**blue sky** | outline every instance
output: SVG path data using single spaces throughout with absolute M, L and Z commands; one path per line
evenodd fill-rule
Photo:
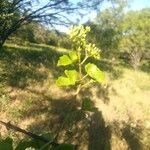
M 139 10 L 146 7 L 150 7 L 150 0 L 131 0 L 130 5 L 131 5 L 131 9 L 134 10 Z
M 150 0 L 128 0 L 130 1 L 131 9 L 134 10 L 139 10 L 146 7 L 150 7 Z M 76 3 L 80 1 L 82 0 L 70 0 L 74 3 Z M 110 5 L 105 4 L 108 2 L 104 2 L 106 7 Z M 105 1 L 107 0 L 103 0 Z M 91 0 L 91 1 L 92 1 L 93 0 Z

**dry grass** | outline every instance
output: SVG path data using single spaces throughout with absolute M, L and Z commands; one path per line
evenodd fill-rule
M 125 146 L 123 147 L 128 147 L 131 149 L 145 149 L 145 150 L 150 148 L 149 137 L 150 139 L 150 96 L 150 76 L 148 73 L 122 68 L 123 72 L 123 73 L 122 77 L 116 80 L 110 80 L 109 83 L 111 86 L 109 94 L 110 100 L 108 104 L 105 104 L 102 100 L 98 100 L 96 104 L 100 111 L 102 111 L 106 122 L 114 128 L 115 133 L 122 132 L 121 137 L 121 141 L 122 141 L 126 140 L 127 144 L 123 143 L 119 144 Z M 114 144 L 114 148 L 112 145 L 112 149 L 116 150 L 117 149 L 128 149 L 126 148 L 117 148 Z M 125 130 L 129 131 L 124 135 Z M 138 148 L 138 144 L 142 146 Z M 136 142 L 138 143 L 136 146 Z
M 81 96 L 86 96 L 90 97 L 98 109 L 98 113 L 83 113 L 81 110 L 77 109 L 78 104 L 77 103 L 72 96 L 72 92 L 68 89 L 60 88 L 55 85 L 55 79 L 61 71 L 61 69 L 56 70 L 56 61 L 61 53 L 66 51 L 61 49 L 59 50 L 55 48 L 44 45 L 36 45 L 24 46 L 10 45 L 10 44 L 5 47 L 5 51 L 0 58 L 0 85 L 1 83 L 0 91 L 0 120 L 10 121 L 24 128 L 36 133 L 49 132 L 54 135 L 60 130 L 58 141 L 61 142 L 67 142 L 77 144 L 79 145 L 79 149 L 84 150 L 129 150 L 127 149 L 136 150 L 146 150 L 150 149 L 150 145 L 149 141 L 150 137 L 150 97 L 150 74 L 145 72 L 132 70 L 132 69 L 121 66 L 116 66 L 110 71 L 106 69 L 107 83 L 104 88 L 96 85 L 91 87 L 81 94 Z M 10 135 L 12 132 L 8 132 L 4 127 L 0 127 L 0 132 L 2 136 Z M 65 119 L 65 123 L 62 127 L 62 125 Z

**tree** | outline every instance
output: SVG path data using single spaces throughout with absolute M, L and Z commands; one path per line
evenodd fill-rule
M 87 0 L 84 1 L 84 3 L 78 3 L 78 5 L 75 5 L 71 4 L 69 0 L 46 0 L 44 4 L 40 4 L 39 5 L 38 0 L 2 0 L 0 3 L 0 48 L 8 38 L 8 37 L 22 26 L 25 24 L 31 23 L 32 21 L 43 22 L 47 23 L 52 26 L 65 24 L 66 25 L 70 23 L 70 21 L 68 18 L 68 13 L 70 13 L 79 9 L 83 6 L 82 9 L 87 7 L 91 8 L 99 4 L 103 0 L 98 0 L 91 2 Z
M 122 26 L 122 40 L 120 44 L 120 47 L 122 51 L 127 53 L 129 56 L 130 64 L 136 69 L 139 67 L 145 53 L 150 50 L 150 42 L 149 44 L 150 38 L 150 9 L 144 9 L 140 11 L 134 11 L 128 12 L 124 18 L 124 20 Z
M 44 39 L 43 38 L 43 33 L 42 35 L 41 32 L 40 28 L 43 31 L 42 34 L 44 31 L 46 32 L 44 27 L 43 26 L 41 27 L 41 24 L 34 22 L 31 23 L 26 25 L 25 25 L 18 29 L 9 39 L 11 42 L 15 42 L 17 44 L 24 43 L 24 41 L 35 43 L 39 43 L 39 41 L 41 42 L 41 39 Z M 38 36 L 42 37 L 42 38 L 37 38 L 38 37 L 40 37 Z M 42 40 L 42 42 L 44 41 Z
M 120 27 L 123 20 L 124 12 L 124 7 L 125 9 L 127 5 L 127 1 L 117 0 L 115 1 L 113 1 L 113 6 L 110 7 L 99 13 L 96 18 L 94 22 L 90 22 L 86 24 L 91 27 L 91 31 L 89 35 L 89 40 L 94 42 L 97 43 L 97 46 L 102 49 L 103 53 L 102 53 L 105 58 L 105 55 L 108 59 L 108 57 L 112 58 L 117 57 L 118 53 L 118 48 L 121 37 L 121 29 Z M 93 41 L 94 40 L 96 41 Z

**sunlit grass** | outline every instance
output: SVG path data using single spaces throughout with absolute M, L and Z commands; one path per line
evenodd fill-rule
M 30 50 L 41 51 L 45 49 L 47 49 L 51 50 L 52 49 L 57 51 L 58 52 L 67 52 L 67 50 L 63 48 L 59 47 L 57 47 L 49 45 L 41 44 L 29 43 L 21 45 L 19 45 L 7 42 L 5 45 L 6 47 L 11 48 L 17 48 L 26 50 Z
M 149 99 L 150 93 L 150 75 L 147 73 L 143 72 L 139 70 L 134 70 L 120 67 L 120 68 L 123 72 L 122 76 L 116 80 L 109 80 L 110 87 L 110 94 L 109 92 L 110 101 L 108 104 L 104 104 L 101 100 L 97 102 L 97 107 L 102 111 L 105 119 L 108 124 L 109 125 L 113 126 L 114 130 L 118 132 L 124 130 L 127 126 L 132 131 L 130 131 L 132 135 L 131 136 L 129 132 L 126 136 L 127 139 L 128 137 L 129 142 L 134 143 L 134 138 L 138 136 L 138 142 L 143 144 L 143 149 L 149 149 L 149 133 L 150 125 L 149 127 L 150 121 L 150 97 Z M 124 149 L 126 149 L 125 142 L 124 145 L 122 140 L 122 143 L 120 143 L 120 147 L 123 144 L 123 150 Z M 118 148 L 114 146 L 114 150 L 122 148 L 118 147 Z M 139 132 L 137 131 L 135 130 L 139 130 Z

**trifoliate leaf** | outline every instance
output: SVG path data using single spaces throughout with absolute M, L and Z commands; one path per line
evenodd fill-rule
M 59 86 L 67 86 L 72 85 L 72 84 L 69 78 L 61 76 L 56 80 L 56 84 Z
M 65 70 L 65 73 L 67 77 L 60 76 L 56 81 L 56 84 L 59 86 L 64 86 L 75 85 L 75 83 L 77 80 L 77 72 L 74 70 Z
M 70 58 L 73 62 L 77 60 L 78 58 L 77 53 L 73 51 L 71 51 L 70 53 L 69 51 L 69 56 Z
M 73 82 L 76 82 L 77 78 L 77 74 L 76 70 L 65 70 L 65 73 L 68 78 Z
M 60 57 L 58 61 L 57 66 L 64 66 L 72 64 L 72 60 L 68 57 L 70 56 L 64 55 Z
M 96 65 L 92 63 L 88 63 L 85 67 L 85 69 L 87 73 L 90 77 L 94 79 L 98 82 L 100 83 L 103 82 L 104 78 L 104 74 L 103 73 Z

